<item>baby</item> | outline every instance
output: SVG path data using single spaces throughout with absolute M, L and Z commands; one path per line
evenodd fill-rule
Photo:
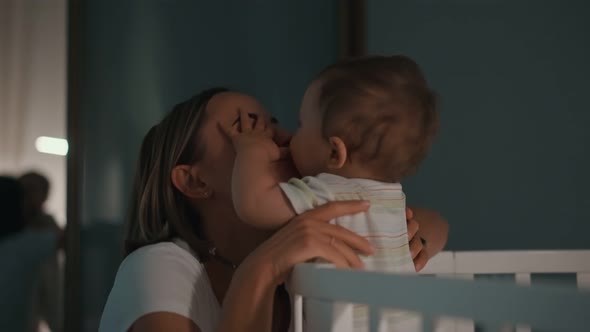
M 292 179 L 285 183 L 276 183 L 276 177 L 271 174 L 269 165 L 282 157 L 282 150 L 272 140 L 272 126 L 264 119 L 241 113 L 241 129 L 231 137 L 237 152 L 232 180 L 232 194 L 237 214 L 246 223 L 275 230 L 297 215 L 333 200 L 366 200 L 371 202 L 371 208 L 365 213 L 337 218 L 333 222 L 366 237 L 376 249 L 375 254 L 369 257 L 361 257 L 366 269 L 403 273 L 416 273 L 408 244 L 405 208 L 406 203 L 400 180 L 414 172 L 425 157 L 437 128 L 435 95 L 429 87 L 418 65 L 410 58 L 398 55 L 362 57 L 338 63 L 323 70 L 310 85 L 304 95 L 299 116 L 299 126 L 290 143 L 290 154 L 303 179 Z

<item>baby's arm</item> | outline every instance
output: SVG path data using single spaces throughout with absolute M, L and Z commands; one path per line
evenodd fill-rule
M 232 177 L 232 196 L 234 207 L 239 218 L 246 223 L 254 226 L 275 229 L 283 225 L 295 216 L 295 212 L 279 185 L 280 181 L 273 170 L 273 164 L 281 159 L 281 150 L 272 139 L 273 129 L 267 126 L 267 122 L 259 116 L 254 119 L 244 112 L 240 110 L 240 120 L 241 130 L 234 128 L 226 131 L 231 138 L 236 152 L 236 157 Z

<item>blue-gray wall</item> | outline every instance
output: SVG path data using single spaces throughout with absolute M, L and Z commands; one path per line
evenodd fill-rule
M 455 0 L 451 1 L 411 0 L 388 1 L 368 0 L 368 49 L 374 53 L 404 53 L 416 58 L 441 97 L 441 123 L 440 134 L 431 154 L 417 175 L 405 182 L 409 202 L 438 209 L 450 220 L 451 231 L 448 249 L 499 249 L 590 248 L 590 118 L 590 3 L 579 1 L 561 1 Z
M 299 101 L 307 83 L 316 72 L 337 59 L 335 1 L 179 1 L 101 1 L 84 1 L 82 59 L 82 110 L 84 120 L 85 168 L 83 205 L 84 223 L 105 220 L 120 222 L 124 217 L 133 168 L 141 138 L 150 126 L 154 124 L 176 103 L 207 87 L 222 85 L 249 93 L 260 99 L 280 120 L 290 126 L 296 123 Z

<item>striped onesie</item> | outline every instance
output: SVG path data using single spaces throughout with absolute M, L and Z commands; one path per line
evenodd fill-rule
M 372 202 L 369 210 L 363 213 L 336 218 L 332 223 L 345 227 L 366 238 L 372 243 L 376 250 L 372 256 L 360 256 L 366 270 L 410 274 L 415 274 L 415 268 L 409 248 L 407 229 L 405 196 L 400 183 L 387 183 L 364 179 L 350 179 L 331 174 L 323 173 L 313 177 L 306 177 L 302 179 L 292 179 L 286 183 L 281 183 L 280 187 L 290 202 L 295 212 L 299 214 L 331 201 L 354 200 L 364 200 Z M 418 329 L 416 317 L 403 312 L 388 310 L 384 315 L 386 328 L 383 323 L 379 331 L 412 331 Z M 368 315 L 366 307 L 354 305 L 354 309 L 350 306 L 350 310 L 354 310 L 354 321 L 355 331 L 366 331 Z

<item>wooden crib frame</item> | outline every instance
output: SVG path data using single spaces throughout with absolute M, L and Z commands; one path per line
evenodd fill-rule
M 423 330 L 428 331 L 433 329 L 432 317 L 445 317 L 436 323 L 446 331 L 461 332 L 474 332 L 475 321 L 483 326 L 500 326 L 507 323 L 514 324 L 517 332 L 529 332 L 531 326 L 545 330 L 564 331 L 590 331 L 590 293 L 584 289 L 590 287 L 590 250 L 561 250 L 557 251 L 501 251 L 443 252 L 433 258 L 421 273 L 427 277 L 390 275 L 384 273 L 335 269 L 329 266 L 314 264 L 301 264 L 295 267 L 291 283 L 291 290 L 294 294 L 294 332 L 301 332 L 303 328 L 302 309 L 303 298 L 311 303 L 318 304 L 324 308 L 334 308 L 334 302 L 361 303 L 369 305 L 370 311 L 369 331 L 378 331 L 381 308 L 398 308 L 423 313 Z M 306 323 L 314 326 L 313 330 L 347 332 L 352 330 L 352 326 L 343 325 L 341 316 L 336 318 L 332 309 L 307 312 Z M 578 288 L 553 285 L 531 285 L 531 274 L 538 274 L 575 273 Z M 516 283 L 480 280 L 473 280 L 476 275 L 493 275 L 512 274 Z

